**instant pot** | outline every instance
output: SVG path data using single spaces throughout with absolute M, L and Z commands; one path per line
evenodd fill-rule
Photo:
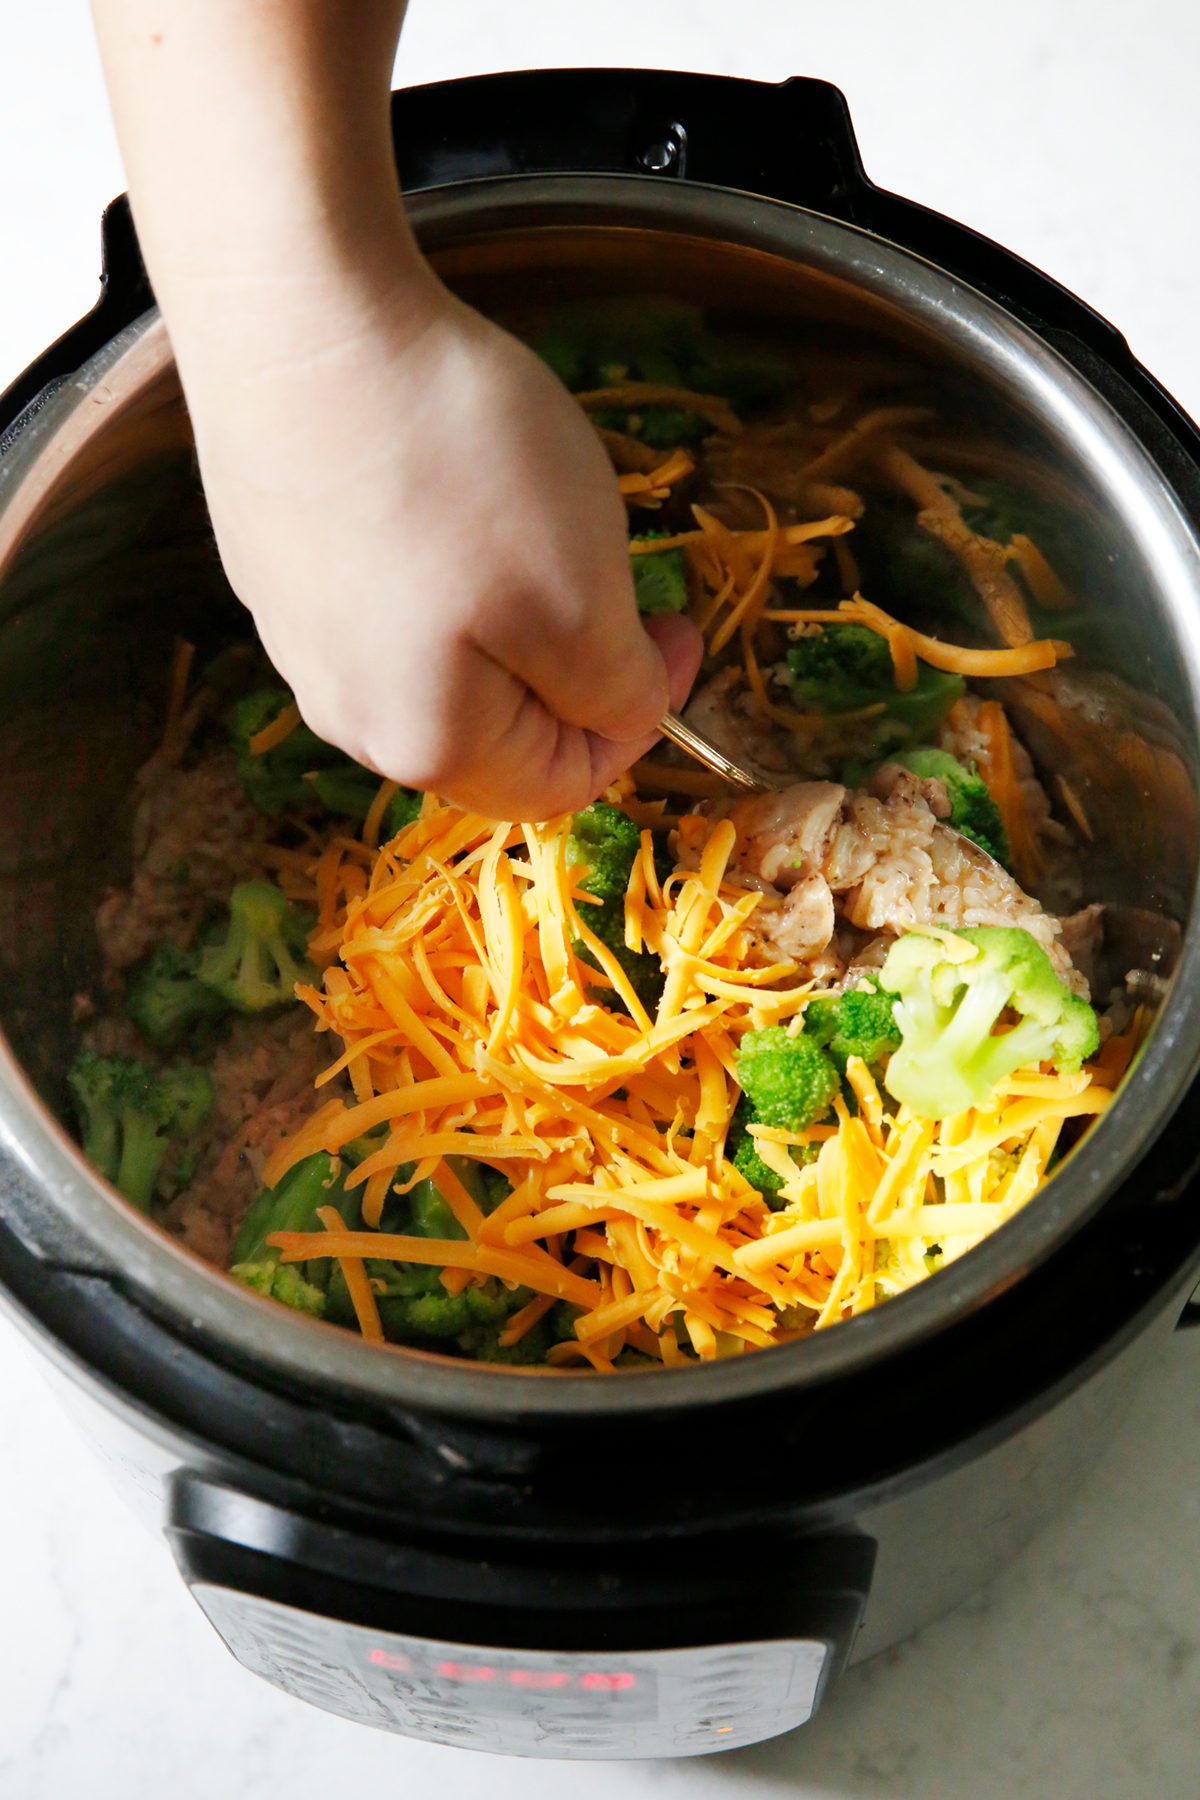
M 248 629 L 218 565 L 194 469 L 186 409 L 123 199 L 105 214 L 102 299 L 0 399 L 0 1021 L 0 1294 L 131 1503 L 167 1541 L 194 1596 L 238 1660 L 287 1691 L 353 1720 L 436 1741 L 533 1756 L 677 1756 L 747 1744 L 803 1723 L 846 1661 L 871 1656 L 954 1604 L 1012 1557 L 1100 1452 L 1155 1343 L 1200 1313 L 1187 1304 L 1199 1261 L 1200 934 L 1188 927 L 1197 858 L 1196 754 L 1200 703 L 1200 438 L 1111 327 L 1059 286 L 998 246 L 867 181 L 841 94 L 816 80 L 770 85 L 665 73 L 579 70 L 498 76 L 404 91 L 393 98 L 397 158 L 417 234 L 446 281 L 497 316 L 582 295 L 670 293 L 923 371 L 963 471 L 1018 470 L 1057 518 L 1063 570 L 1080 602 L 1077 659 L 1048 701 L 1007 701 L 1050 786 L 1061 777 L 1087 812 L 1086 897 L 1109 900 L 1108 962 L 1147 968 L 1159 1019 L 1119 1098 L 1044 1193 L 992 1237 L 916 1289 L 817 1337 L 726 1361 L 615 1378 L 493 1368 L 364 1341 L 254 1296 L 131 1210 L 86 1165 L 61 1121 L 75 997 L 97 973 L 93 912 L 100 891 L 127 871 L 135 771 L 155 744 L 175 634 L 211 649 Z

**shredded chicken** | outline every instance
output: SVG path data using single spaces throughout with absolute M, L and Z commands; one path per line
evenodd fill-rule
M 739 834 L 736 866 L 745 866 L 749 871 L 785 891 L 821 869 L 842 815 L 848 791 L 843 785 L 827 782 L 806 782 L 792 785 L 779 792 L 739 802 L 730 817 Z
M 880 770 L 868 790 L 853 792 L 831 782 L 803 782 L 776 793 L 737 803 L 730 816 L 739 833 L 730 871 L 733 878 L 766 894 L 749 928 L 762 956 L 801 963 L 814 978 L 839 980 L 848 968 L 876 968 L 897 933 L 931 924 L 945 927 L 1016 926 L 1027 930 L 1044 948 L 1061 978 L 1076 992 L 1087 995 L 1091 947 L 1098 927 L 1093 917 L 1078 914 L 1067 930 L 981 849 L 941 822 L 950 811 L 943 783 L 919 779 L 893 763 Z M 838 944 L 839 926 L 854 928 L 854 944 Z M 1072 948 L 1080 950 L 1082 967 L 1074 966 Z

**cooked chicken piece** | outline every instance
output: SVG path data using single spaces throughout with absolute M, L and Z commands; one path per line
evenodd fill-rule
M 803 963 L 828 946 L 833 936 L 836 919 L 832 893 L 828 885 L 820 875 L 811 875 L 801 879 L 791 887 L 781 907 L 764 915 L 759 923 L 761 937 L 769 939 L 787 958 Z
M 936 819 L 946 820 L 951 816 L 952 807 L 944 781 L 937 777 L 919 778 L 897 763 L 885 762 L 875 773 L 865 790 L 875 797 L 886 802 L 897 794 L 907 805 L 922 798 Z
M 934 811 L 942 784 L 921 782 L 893 764 L 893 774 L 881 784 L 888 798 L 826 782 L 797 783 L 781 792 L 738 802 L 729 816 L 739 831 L 738 849 L 730 870 L 732 880 L 796 895 L 795 909 L 762 907 L 751 927 L 768 955 L 786 955 L 810 963 L 830 943 L 835 922 L 824 905 L 827 890 L 833 911 L 863 934 L 893 934 L 931 924 L 952 928 L 975 925 L 1016 925 L 1030 932 L 1046 951 L 1059 974 L 1077 992 L 1087 992 L 1087 969 L 1073 969 L 1069 943 L 1060 940 L 1060 925 L 983 851 L 941 822 Z M 1082 949 L 1095 925 L 1080 918 L 1077 937 Z
M 738 830 L 740 847 L 737 866 L 785 891 L 806 880 L 822 867 L 839 824 L 848 790 L 839 784 L 827 782 L 803 782 L 774 793 L 739 802 L 730 816 Z
M 726 667 L 691 698 L 683 714 L 685 722 L 751 773 L 770 780 L 795 769 L 790 735 L 774 726 L 755 711 L 752 694 L 744 686 L 740 670 Z

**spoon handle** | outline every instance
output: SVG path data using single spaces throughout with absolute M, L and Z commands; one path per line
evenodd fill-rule
M 667 712 L 660 722 L 659 729 L 664 736 L 704 766 L 734 787 L 746 793 L 757 794 L 769 791 L 766 784 L 732 761 L 718 748 L 696 732 L 674 713 Z

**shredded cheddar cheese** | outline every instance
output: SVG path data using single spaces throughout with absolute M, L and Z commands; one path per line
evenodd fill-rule
M 670 496 L 672 486 L 694 471 L 695 465 L 693 458 L 685 451 L 681 449 L 675 451 L 666 462 L 647 472 L 632 471 L 618 476 L 619 491 L 631 506 L 656 509 Z
M 251 755 L 263 755 L 283 742 L 301 724 L 301 714 L 295 701 L 285 705 L 273 721 L 248 739 L 248 747 Z
M 835 541 L 855 528 L 855 520 L 842 514 L 782 527 L 767 497 L 749 488 L 759 502 L 767 519 L 766 530 L 732 530 L 703 506 L 692 506 L 697 529 L 630 545 L 631 554 L 655 554 L 678 547 L 684 551 L 699 590 L 706 596 L 696 623 L 709 635 L 709 654 L 717 655 L 740 629 L 745 643 L 748 634 L 763 616 L 774 576 L 789 576 L 806 588 L 816 580 L 824 540 Z M 659 480 L 665 472 L 661 469 L 652 476 L 637 479 Z M 622 485 L 636 478 L 622 477 Z
M 865 626 L 888 639 L 896 659 L 896 645 L 899 640 L 913 656 L 937 669 L 970 677 L 998 678 L 1032 673 L 1055 666 L 1074 654 L 1071 644 L 1058 640 L 1042 640 L 1007 649 L 975 649 L 944 642 L 914 630 L 856 594 L 851 600 L 841 602 L 837 609 L 776 609 L 763 613 L 768 620 L 793 624 L 855 624 Z
M 315 870 L 321 913 L 309 947 L 325 978 L 297 994 L 345 1048 L 329 1069 L 353 1071 L 355 1102 L 329 1101 L 271 1155 L 264 1176 L 272 1187 L 301 1159 L 377 1133 L 347 1186 L 366 1185 L 365 1229 L 349 1231 L 330 1207 L 321 1233 L 278 1232 L 270 1240 L 286 1263 L 333 1256 L 340 1261 L 364 1338 L 383 1335 L 365 1263 L 396 1261 L 439 1267 L 450 1290 L 485 1276 L 530 1288 L 535 1297 L 508 1321 L 500 1342 L 514 1345 L 557 1299 L 579 1306 L 575 1343 L 555 1346 L 550 1365 L 609 1371 L 625 1343 L 672 1366 L 692 1354 L 703 1360 L 779 1343 L 853 1315 L 908 1286 L 1006 1221 L 1041 1185 L 1065 1118 L 1102 1112 L 1137 1043 L 1110 1039 L 1095 1067 L 1068 1078 L 1018 1070 L 977 1110 L 938 1126 L 887 1106 L 867 1066 L 853 1058 L 847 1074 L 859 1111 L 836 1100 L 833 1118 L 802 1133 L 754 1126 L 758 1154 L 784 1181 L 773 1212 L 724 1154 L 739 1091 L 735 1076 L 738 1039 L 764 1023 L 799 1024 L 813 988 L 792 964 L 754 965 L 747 928 L 760 899 L 725 879 L 736 836 L 732 822 L 688 817 L 680 831 L 698 863 L 660 884 L 647 831 L 625 898 L 625 940 L 660 955 L 667 979 L 653 1017 L 643 1007 L 618 960 L 589 929 L 580 869 L 567 866 L 568 817 L 525 826 L 485 820 L 428 796 L 420 819 L 364 862 L 354 846 L 325 850 Z M 378 1230 L 388 1185 L 405 1192 L 422 1175 L 431 1177 L 467 1238 L 439 1241 Z M 444 1159 L 458 1153 L 503 1171 L 513 1192 L 487 1217 Z M 625 1015 L 604 1004 L 617 993 Z
M 576 394 L 577 403 L 586 411 L 661 406 L 694 413 L 707 420 L 723 433 L 734 437 L 742 431 L 742 423 L 725 398 L 718 396 L 701 394 L 674 385 L 627 381 L 602 389 Z

